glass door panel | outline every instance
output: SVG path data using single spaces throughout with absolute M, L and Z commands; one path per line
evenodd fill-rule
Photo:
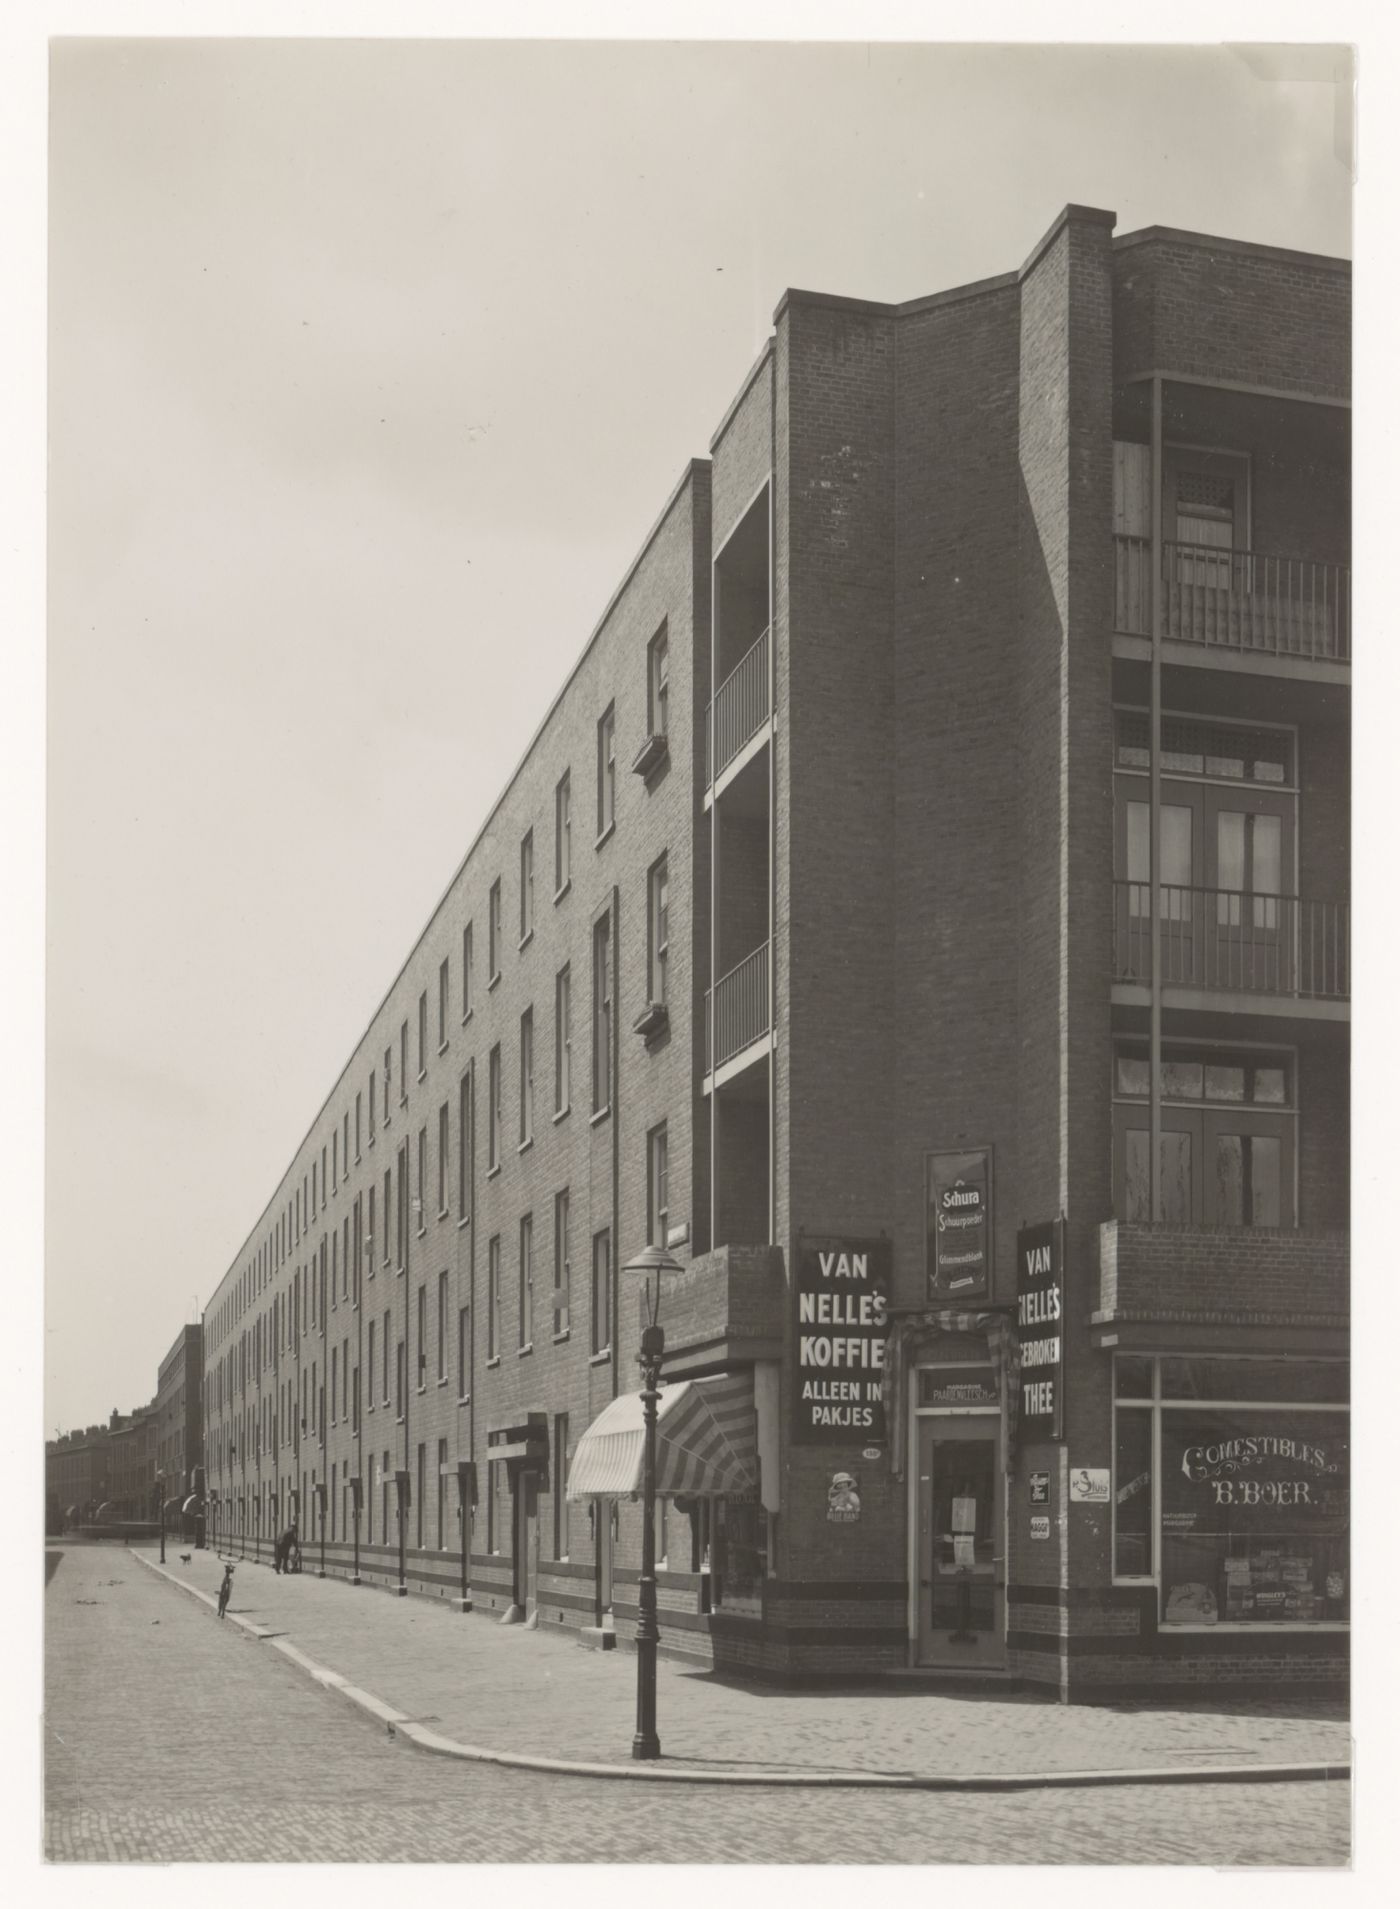
M 1286 991 L 1292 987 L 1293 885 L 1293 797 L 1214 788 L 1208 792 L 1206 880 L 1215 891 L 1206 964 L 1205 985 L 1249 991 Z
M 920 1421 L 920 1577 L 918 1657 L 921 1664 L 966 1668 L 1002 1668 L 1005 1662 L 1005 1574 L 1003 1487 L 1000 1419 L 970 1415 L 925 1418 Z
M 1120 1107 L 1117 1111 L 1117 1165 L 1116 1212 L 1126 1224 L 1148 1224 L 1152 1219 L 1177 1224 L 1198 1224 L 1203 1216 L 1199 1180 L 1202 1133 L 1201 1115 L 1164 1105 L 1161 1116 L 1160 1153 L 1161 1172 L 1156 1215 L 1150 1210 L 1150 1131 L 1147 1107 Z
M 1285 1116 L 1252 1113 L 1241 1107 L 1203 1115 L 1204 1175 L 1204 1218 L 1206 1225 L 1246 1227 L 1290 1227 L 1296 1224 L 1293 1123 Z

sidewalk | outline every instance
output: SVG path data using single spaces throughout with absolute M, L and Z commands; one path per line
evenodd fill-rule
M 629 1651 L 588 1652 L 569 1635 L 501 1626 L 491 1617 L 458 1614 L 440 1604 L 310 1575 L 281 1576 L 249 1559 L 236 1563 L 230 1614 L 304 1670 L 378 1701 L 364 1707 L 426 1748 L 464 1746 L 525 1759 L 614 1766 L 618 1772 L 787 1781 L 912 1781 L 925 1784 L 1141 1773 L 1165 1780 L 1233 1775 L 1245 1780 L 1283 1766 L 1298 1774 L 1345 1774 L 1351 1757 L 1349 1727 L 1339 1704 L 1230 1703 L 1224 1710 L 1167 1703 L 1112 1707 L 1063 1706 L 1035 1695 L 949 1693 L 903 1683 L 809 1690 L 738 1686 L 664 1657 L 658 1664 L 657 1712 L 662 1765 L 633 1764 L 630 1752 L 635 1719 L 636 1659 Z M 211 1551 L 196 1551 L 184 1566 L 178 1546 L 167 1542 L 167 1577 L 214 1599 L 223 1565 Z M 130 1552 L 159 1572 L 157 1547 L 141 1544 Z

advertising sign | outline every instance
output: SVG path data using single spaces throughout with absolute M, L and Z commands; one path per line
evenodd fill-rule
M 1311 1537 L 1336 1536 L 1346 1531 L 1349 1514 L 1349 1454 L 1345 1419 L 1330 1414 L 1242 1413 L 1236 1415 L 1193 1411 L 1162 1414 L 1162 1526 L 1165 1534 L 1203 1536 L 1288 1533 Z
M 892 1275 L 892 1248 L 889 1241 L 803 1240 L 799 1250 L 794 1284 L 797 1352 L 793 1436 L 794 1443 L 864 1445 L 887 1437 L 881 1391 Z
M 1031 1516 L 1030 1523 L 1030 1536 L 1032 1540 L 1044 1541 L 1049 1539 L 1050 1533 L 1050 1518 L 1045 1513 Z
M 1020 1345 L 1019 1406 L 1023 1437 L 1059 1439 L 1063 1434 L 1063 1396 L 1064 1224 L 1062 1219 L 1020 1229 L 1017 1236 L 1017 1322 Z
M 1049 1473 L 1044 1471 L 1032 1471 L 1029 1475 L 1029 1503 L 1033 1505 L 1049 1505 Z
M 1069 1474 L 1069 1495 L 1072 1503 L 1108 1504 L 1110 1499 L 1110 1474 L 1107 1468 L 1071 1468 Z
M 930 1300 L 969 1299 L 988 1295 L 992 1260 L 992 1179 L 990 1147 L 965 1151 L 932 1154 L 927 1157 L 927 1283 Z

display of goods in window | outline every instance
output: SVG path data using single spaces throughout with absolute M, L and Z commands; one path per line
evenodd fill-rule
M 1162 1429 L 1162 1541 L 1166 1623 L 1316 1622 L 1347 1617 L 1346 1566 L 1349 1513 L 1349 1450 L 1346 1419 L 1337 1414 L 1164 1413 Z

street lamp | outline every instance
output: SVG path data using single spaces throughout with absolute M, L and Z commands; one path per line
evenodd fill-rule
M 662 1276 L 680 1273 L 684 1269 L 663 1245 L 649 1245 L 620 1269 L 624 1274 L 643 1274 L 647 1280 L 648 1323 L 642 1329 L 639 1362 L 643 1379 L 641 1392 L 644 1432 L 642 1496 L 643 1500 L 642 1552 L 636 1637 L 638 1676 L 636 1727 L 632 1748 L 633 1760 L 655 1760 L 662 1754 L 656 1727 L 657 1594 L 655 1563 L 656 1444 L 661 1370 L 664 1353 L 664 1330 L 658 1322 Z
M 324 1579 L 326 1575 L 325 1562 L 326 1484 L 322 1481 L 318 1481 L 312 1487 L 318 1511 L 320 1530 L 320 1566 L 317 1576 Z
M 159 1532 L 160 1549 L 159 1560 L 163 1565 L 166 1561 L 165 1544 L 165 1513 L 164 1472 L 158 1469 L 155 1476 L 155 1484 L 158 1500 Z
M 349 1479 L 353 1508 L 354 1560 L 353 1576 L 351 1580 L 352 1586 L 361 1584 L 360 1565 L 360 1523 L 362 1496 L 362 1478 L 357 1472 Z

